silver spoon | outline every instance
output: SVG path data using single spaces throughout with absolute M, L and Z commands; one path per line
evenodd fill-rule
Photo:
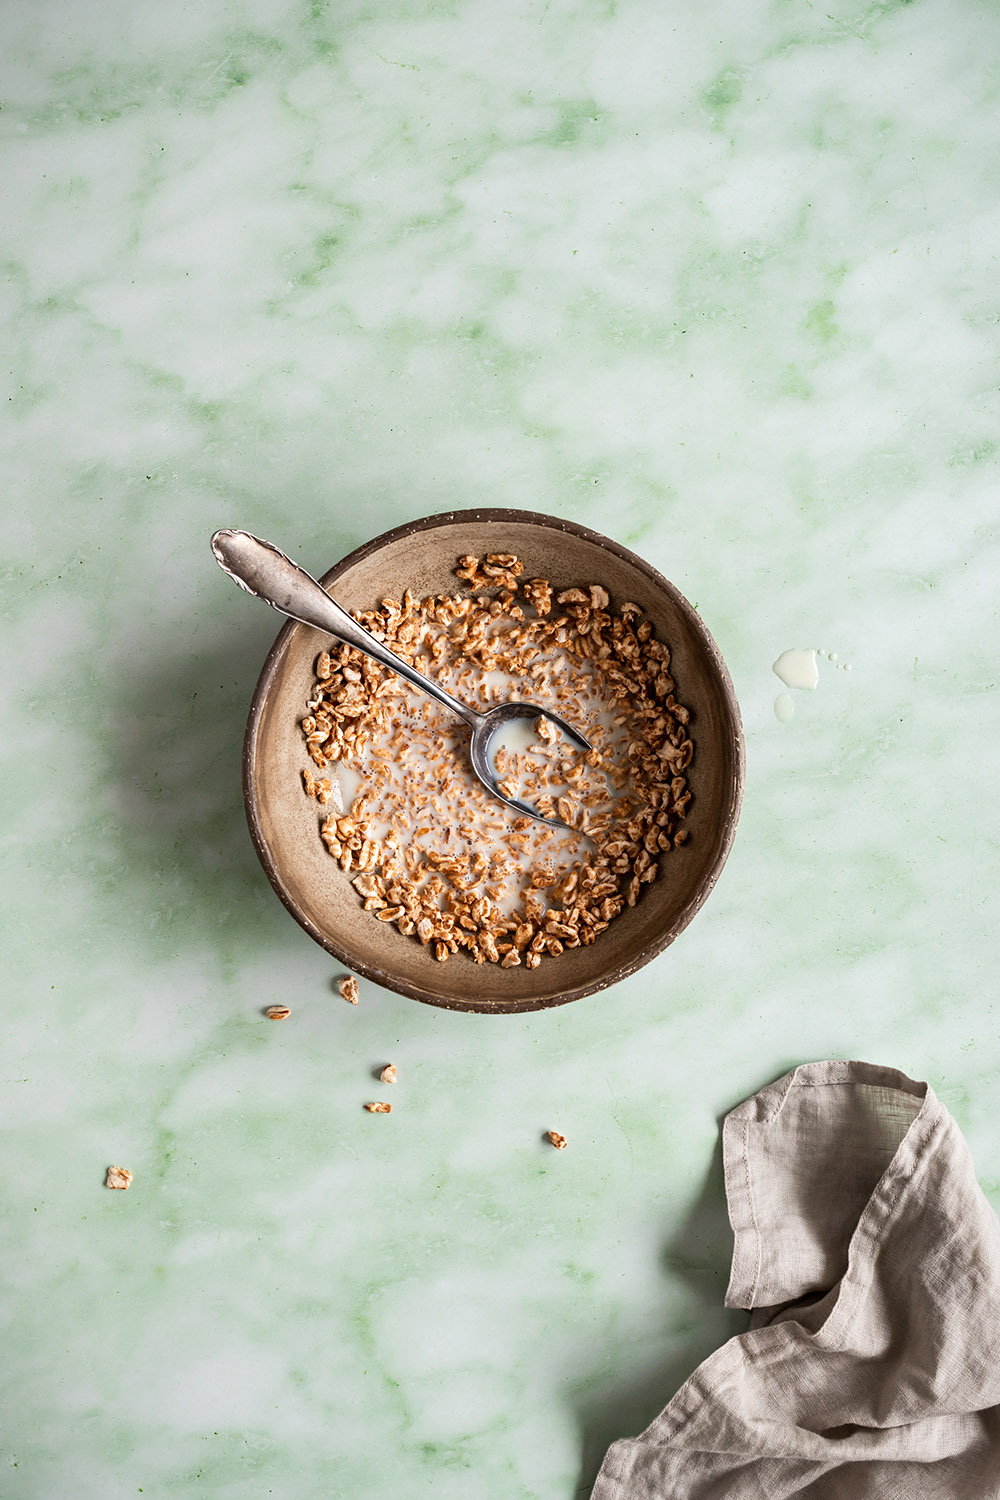
M 591 747 L 589 741 L 563 718 L 546 708 L 514 701 L 479 711 L 472 709 L 402 660 L 359 624 L 319 584 L 274 545 L 240 530 L 222 529 L 212 536 L 212 550 L 221 568 L 244 590 L 268 603 L 278 611 L 333 636 L 388 667 L 459 716 L 471 729 L 470 757 L 474 773 L 493 795 L 519 813 L 560 828 L 570 828 L 564 821 L 540 813 L 528 803 L 505 795 L 498 787 L 496 774 L 488 748 L 496 732 L 513 720 L 545 718 L 556 725 L 574 745 L 587 752 Z

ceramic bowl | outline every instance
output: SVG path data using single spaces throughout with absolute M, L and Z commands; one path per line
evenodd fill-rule
M 252 701 L 244 747 L 244 795 L 251 836 L 274 891 L 303 928 L 347 969 L 408 997 L 446 1008 L 494 1013 L 518 1012 L 558 1005 L 604 989 L 635 972 L 670 944 L 698 912 L 717 880 L 734 838 L 743 787 L 743 747 L 740 718 L 731 681 L 719 651 L 697 612 L 665 577 L 627 549 L 580 525 L 538 513 L 498 509 L 453 512 L 421 519 L 392 530 L 352 552 L 321 578 L 326 588 L 349 610 L 375 607 L 385 595 L 400 596 L 407 585 L 419 596 L 457 591 L 453 569 L 460 554 L 514 553 L 524 562 L 526 575 L 548 577 L 558 589 L 598 581 L 610 591 L 613 607 L 630 598 L 643 608 L 670 649 L 678 699 L 691 708 L 694 757 L 687 776 L 693 796 L 687 819 L 689 842 L 661 857 L 661 876 L 593 943 L 545 960 L 535 969 L 477 965 L 463 952 L 440 964 L 417 941 L 365 913 L 349 880 L 317 837 L 317 804 L 302 793 L 301 771 L 307 762 L 299 726 L 314 678 L 314 662 L 327 641 L 321 633 L 298 622 L 286 622 L 267 657 Z

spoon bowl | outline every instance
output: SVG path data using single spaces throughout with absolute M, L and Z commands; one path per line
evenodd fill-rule
M 577 748 L 585 752 L 591 749 L 590 743 L 582 734 L 559 715 L 550 710 L 518 701 L 511 701 L 477 713 L 470 744 L 470 759 L 474 772 L 483 784 L 510 807 L 519 813 L 561 828 L 570 828 L 567 824 L 558 818 L 541 814 L 527 802 L 505 794 L 498 789 L 496 769 L 490 751 L 492 740 L 510 724 L 520 721 L 537 721 L 540 715 L 559 728 L 567 739 Z

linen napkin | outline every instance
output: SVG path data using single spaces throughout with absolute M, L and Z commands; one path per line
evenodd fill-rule
M 611 1445 L 590 1500 L 854 1500 L 975 1500 L 1000 1497 L 1000 1224 L 977 1184 L 969 1151 L 954 1120 L 928 1086 L 892 1069 L 855 1062 L 824 1062 L 804 1065 L 730 1112 L 722 1126 L 726 1191 L 735 1244 L 726 1306 L 752 1310 L 750 1331 L 732 1339 L 705 1361 L 643 1434 Z

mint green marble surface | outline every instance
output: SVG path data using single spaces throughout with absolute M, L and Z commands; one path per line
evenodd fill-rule
M 1000 13 L 977 0 L 570 3 L 211 1 L 42 0 L 0 13 L 3 456 L 3 949 L 0 1492 L 1 1499 L 566 1500 L 586 1494 L 607 1441 L 642 1428 L 704 1354 L 744 1324 L 721 1308 L 730 1252 L 717 1149 L 717 1116 L 799 1060 L 863 1056 L 932 1081 L 968 1135 L 986 1191 L 1000 1204 L 997 747 L 1000 146 Z M 749 784 L 736 848 L 713 898 L 673 948 L 613 992 L 523 1019 L 441 1013 L 364 984 L 357 1010 L 335 996 L 336 968 L 280 908 L 255 861 L 240 806 L 239 747 L 248 699 L 277 621 L 222 580 L 206 544 L 217 525 L 256 529 L 319 571 L 368 537 L 414 516 L 465 505 L 525 505 L 589 524 L 641 552 L 696 602 L 729 663 L 746 720 Z M 787 647 L 822 648 L 819 685 L 779 724 L 772 661 Z M 392 1117 L 367 1116 L 375 1069 L 398 1065 Z M 127 1194 L 103 1188 L 108 1163 L 134 1171 Z M 261 1017 L 277 1001 L 294 1007 L 281 1027 Z M 562 1154 L 539 1140 L 553 1126 L 570 1138 Z

